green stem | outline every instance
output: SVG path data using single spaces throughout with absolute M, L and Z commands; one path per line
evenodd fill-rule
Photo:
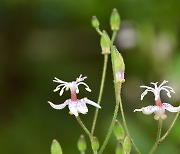
M 119 99 L 118 97 L 119 101 L 121 114 L 124 127 L 126 131 L 126 132 L 130 139 L 132 144 L 134 147 L 137 153 L 140 154 L 140 152 L 136 145 L 135 144 L 132 138 L 128 129 L 127 124 L 125 118 L 124 112 L 122 104 L 122 101 L 120 96 L 119 94 Z
M 85 154 L 85 152 L 83 151 L 79 152 L 82 154 Z
M 165 139 L 172 129 L 178 117 L 180 112 L 178 112 L 175 117 L 172 123 L 169 128 L 164 135 L 160 138 L 160 142 L 161 142 Z
M 97 151 L 93 151 L 93 154 L 97 154 Z
M 105 148 L 109 140 L 113 130 L 115 120 L 116 120 L 119 107 L 119 103 L 117 99 L 116 100 L 116 104 L 114 112 L 112 122 L 111 120 L 111 124 L 105 139 L 99 151 L 99 154 L 101 154 Z M 111 47 L 111 51 L 112 53 L 112 48 L 117 32 L 118 31 L 113 31 L 112 37 L 111 40 L 111 45 L 110 49 Z M 115 98 L 117 98 L 118 92 L 117 88 L 118 89 L 116 86 L 115 77 L 114 70 L 113 72 L 114 83 L 115 91 Z
M 100 29 L 98 28 L 100 27 L 96 28 L 96 32 L 97 31 L 99 35 L 102 35 L 102 33 Z
M 162 129 L 162 119 L 160 119 L 158 125 L 158 129 L 156 141 L 152 148 L 151 149 L 149 153 L 149 154 L 153 154 L 156 149 L 158 146 L 160 142 L 161 131 Z
M 90 140 L 90 142 L 93 136 L 92 135 L 86 127 L 78 115 L 76 118 L 78 122 L 88 136 L 89 136 Z
M 100 89 L 97 103 L 100 105 L 102 97 L 104 86 L 106 73 L 108 60 L 108 56 L 106 53 L 104 56 L 104 62 L 102 75 Z M 94 117 L 92 126 L 91 131 L 92 136 L 94 134 L 94 130 L 96 125 L 97 118 L 99 110 L 99 108 L 96 108 L 95 114 Z
M 115 120 L 116 120 L 119 107 L 119 105 L 117 101 L 115 108 L 113 118 L 109 129 L 105 139 L 99 151 L 99 154 L 103 154 L 102 153 L 106 146 L 108 142 L 110 137 L 113 130 Z

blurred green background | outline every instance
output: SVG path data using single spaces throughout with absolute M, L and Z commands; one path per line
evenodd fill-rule
M 140 95 L 142 91 L 139 86 L 143 84 L 147 85 L 151 82 L 168 80 L 170 85 L 175 89 L 176 93 L 170 100 L 163 92 L 162 101 L 172 103 L 173 107 L 180 104 L 180 23 L 180 12 L 179 8 L 180 4 L 180 0 L 149 0 L 145 1 L 141 0 L 60 0 L 0 0 L 0 7 L 0 97 L 1 108 L 0 113 L 0 154 L 49 154 L 51 141 L 55 138 L 59 141 L 65 154 L 74 154 L 78 153 L 76 142 L 80 135 L 84 133 L 74 118 L 75 117 L 68 114 L 68 108 L 61 110 L 55 110 L 51 108 L 47 102 L 49 100 L 56 103 L 62 103 L 69 98 L 69 92 L 65 92 L 63 96 L 59 97 L 58 93 L 53 93 L 53 89 L 57 86 L 52 81 L 55 76 L 66 81 L 72 81 L 81 74 L 88 77 L 86 82 L 93 91 L 89 93 L 80 87 L 81 92 L 79 98 L 86 97 L 97 102 L 103 62 L 103 58 L 100 53 L 99 36 L 91 25 L 91 16 L 96 15 L 100 21 L 101 25 L 101 29 L 106 29 L 110 36 L 109 19 L 110 15 L 113 8 L 117 8 L 121 16 L 121 29 L 118 34 L 115 44 L 123 56 L 126 66 L 126 70 L 125 77 L 126 81 L 123 85 L 122 96 L 124 108 L 130 131 L 142 154 L 146 154 L 156 139 L 157 122 L 153 119 L 153 115 L 146 116 L 141 113 L 133 113 L 134 109 L 149 105 L 154 103 L 154 98 L 152 94 L 147 95 L 141 103 L 140 99 Z M 115 104 L 111 69 L 111 65 L 109 62 L 102 104 L 95 133 L 99 139 L 100 143 L 102 143 L 112 118 L 112 114 Z M 173 130 L 167 138 L 159 147 L 157 151 L 158 154 L 176 154 L 180 153 L 180 122 L 179 118 Z M 89 114 L 80 117 L 90 129 L 95 108 L 89 106 Z M 104 153 L 107 154 L 114 153 L 116 144 L 116 140 L 113 134 Z M 167 129 L 175 114 L 171 113 L 167 113 L 168 117 L 164 122 L 163 132 Z M 91 148 L 89 143 L 88 152 L 91 153 Z M 120 115 L 118 118 L 121 121 Z

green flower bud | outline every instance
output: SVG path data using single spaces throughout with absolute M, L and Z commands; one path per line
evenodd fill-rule
M 112 51 L 113 68 L 115 72 L 116 80 L 116 82 L 120 82 L 121 83 L 125 82 L 124 75 L 125 70 L 125 66 L 124 61 L 122 56 L 116 48 L 117 47 L 113 46 Z
M 97 151 L 99 148 L 99 142 L 97 138 L 95 137 L 93 137 L 91 141 L 91 144 L 93 151 Z
M 52 142 L 51 149 L 51 154 L 62 154 L 62 149 L 60 145 L 57 140 L 54 139 Z
M 127 136 L 124 141 L 123 146 L 124 151 L 126 154 L 130 154 L 131 148 L 131 142 L 129 137 Z
M 121 143 L 119 141 L 116 146 L 115 154 L 124 154 L 124 151 Z
M 125 139 L 124 138 L 124 130 L 122 126 L 117 119 L 114 124 L 114 133 L 118 141 Z
M 91 21 L 92 25 L 94 28 L 98 28 L 100 24 L 96 16 L 93 16 Z
M 81 135 L 79 139 L 77 144 L 79 152 L 80 151 L 81 152 L 85 152 L 86 148 L 86 144 L 85 139 L 83 135 Z
M 111 30 L 114 30 L 112 31 L 117 30 L 115 31 L 119 30 L 120 24 L 120 17 L 118 12 L 117 9 L 113 9 L 110 19 Z
M 111 41 L 107 33 L 105 33 L 107 32 L 103 30 L 103 32 L 101 36 L 100 44 L 102 49 L 102 54 L 110 54 L 110 51 Z

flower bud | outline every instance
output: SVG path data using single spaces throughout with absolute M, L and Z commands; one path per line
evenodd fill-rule
M 113 46 L 112 51 L 113 66 L 114 72 L 115 70 L 116 82 L 122 83 L 125 82 L 124 75 L 125 70 L 125 66 L 124 61 L 122 56 L 116 48 L 117 47 Z
M 97 151 L 99 148 L 99 142 L 97 138 L 95 137 L 93 137 L 91 141 L 91 144 L 93 151 Z
M 116 146 L 115 154 L 124 154 L 124 151 L 121 143 L 119 141 Z
M 107 32 L 103 30 L 103 32 L 101 36 L 100 44 L 102 49 L 102 54 L 110 54 L 110 49 L 111 41 L 107 33 L 105 33 Z
M 131 148 L 131 142 L 129 137 L 127 135 L 126 138 L 125 137 L 123 145 L 124 153 L 129 154 L 130 154 Z
M 81 152 L 85 152 L 86 148 L 86 144 L 85 139 L 83 135 L 81 135 L 79 139 L 77 144 L 79 152 L 80 151 Z
M 91 21 L 92 25 L 94 28 L 98 28 L 100 24 L 96 16 L 93 16 Z
M 118 141 L 125 139 L 124 138 L 124 130 L 122 126 L 117 119 L 114 124 L 114 133 Z
M 120 17 L 118 12 L 117 9 L 113 9 L 110 19 L 111 30 L 114 30 L 112 31 L 117 30 L 115 31 L 119 30 L 120 24 Z
M 51 149 L 51 154 L 62 154 L 62 150 L 60 145 L 57 140 L 54 139 L 52 142 Z

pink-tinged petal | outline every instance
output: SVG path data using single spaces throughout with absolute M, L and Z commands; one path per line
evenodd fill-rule
M 68 106 L 69 109 L 71 113 L 75 115 L 76 116 L 78 116 L 78 113 L 76 105 L 77 102 L 73 102 L 71 101 Z
M 100 106 L 96 103 L 86 98 L 82 98 L 84 99 L 80 99 L 83 101 L 88 104 L 89 104 L 98 108 L 101 108 L 101 106 Z
M 180 106 L 178 107 L 174 107 L 171 105 L 167 103 L 163 103 L 163 107 L 170 112 L 180 112 Z
M 140 109 L 135 109 L 134 112 L 138 111 L 139 112 L 143 112 L 143 113 L 148 115 L 153 113 L 154 112 L 158 110 L 157 106 L 146 106 L 148 107 L 144 107 Z
M 83 101 L 79 100 L 76 105 L 76 107 L 78 111 L 79 112 L 83 114 L 86 114 L 88 111 L 88 109 L 86 105 Z
M 52 103 L 53 102 L 48 101 L 48 102 L 51 106 L 52 108 L 57 109 L 62 109 L 66 107 L 66 104 L 67 106 L 70 100 L 67 100 L 62 104 L 57 105 Z

